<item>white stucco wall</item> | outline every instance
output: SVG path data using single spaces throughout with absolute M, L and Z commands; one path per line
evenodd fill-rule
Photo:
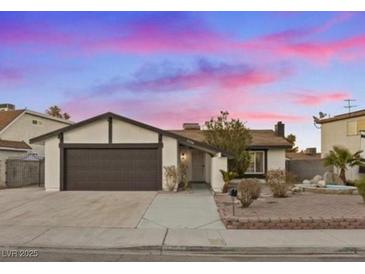
M 126 122 L 114 119 L 113 122 L 113 143 L 157 143 L 158 141 L 158 133 L 127 123 Z
M 103 120 L 99 120 L 81 127 L 79 128 L 74 129 L 64 133 L 64 143 L 108 143 L 108 123 L 107 119 Z
M 164 136 L 162 138 L 163 145 L 162 154 L 162 170 L 163 184 L 162 186 L 163 190 L 167 190 L 165 174 L 164 169 L 164 167 L 170 166 L 174 166 L 178 169 L 178 143 L 176 139 L 170 137 Z M 176 190 L 177 188 L 177 184 L 175 189 Z
M 63 127 L 68 126 L 68 124 L 45 118 L 26 113 L 20 117 L 1 134 L 0 138 L 7 140 L 18 141 L 24 141 L 29 144 L 29 139 L 36 137 L 41 135 L 58 129 Z M 30 144 L 33 151 L 42 156 L 44 155 L 44 146 L 39 144 Z M 36 120 L 40 122 L 40 124 L 34 125 L 31 121 Z
M 207 153 L 205 153 L 205 182 L 209 184 L 211 183 L 211 159 L 212 157 Z
M 211 158 L 211 177 L 210 175 L 211 181 L 211 186 L 214 192 L 222 192 L 223 187 L 224 183 L 220 170 L 224 170 L 227 171 L 227 158 L 225 157 L 221 157 L 218 155 L 216 156 Z
M 53 137 L 51 138 L 46 140 L 45 143 L 45 188 L 47 191 L 50 190 L 60 190 L 60 156 L 59 141 L 58 137 Z
M 285 162 L 286 156 L 285 149 L 269 149 L 267 153 L 267 158 L 268 156 L 267 163 L 268 166 L 266 170 L 279 169 L 285 170 L 286 166 L 285 167 Z
M 182 162 L 187 165 L 187 173 L 188 181 L 191 181 L 192 179 L 192 154 L 190 149 L 188 148 L 181 148 L 179 158 L 180 158 L 181 154 L 184 153 L 185 159 L 183 160 L 180 159 Z
M 27 152 L 21 151 L 14 151 L 4 150 L 0 150 L 0 187 L 2 187 L 6 186 L 6 160 L 9 158 L 16 158 L 24 156 L 28 153 Z

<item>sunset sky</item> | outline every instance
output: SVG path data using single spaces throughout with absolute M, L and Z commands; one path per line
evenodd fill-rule
M 245 120 L 249 128 L 271 128 L 279 119 L 287 125 L 287 132 L 296 134 L 300 148 L 320 145 L 320 131 L 313 126 L 312 116 L 321 111 L 334 115 L 344 112 L 344 98 L 355 98 L 360 109 L 365 107 L 365 13 L 299 12 L 170 12 L 164 13 L 125 12 L 69 13 L 55 12 L 37 13 L 1 12 L 0 20 L 0 103 L 13 103 L 19 108 L 27 108 L 42 112 L 49 106 L 57 104 L 71 115 L 73 121 L 77 121 L 103 112 L 110 111 L 166 129 L 179 128 L 183 122 L 203 122 L 223 110 L 229 111 L 233 117 Z

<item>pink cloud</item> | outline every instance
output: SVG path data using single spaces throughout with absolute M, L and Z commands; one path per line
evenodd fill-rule
M 167 72 L 159 73 L 154 78 L 153 73 L 159 70 L 159 65 L 155 65 L 155 70 L 150 70 L 145 73 L 135 73 L 138 75 L 136 79 L 123 85 L 127 90 L 136 91 L 168 91 L 185 90 L 203 88 L 213 88 L 222 91 L 231 90 L 257 86 L 275 82 L 287 77 L 294 72 L 289 68 L 264 68 L 254 67 L 243 64 L 229 64 L 225 63 L 213 64 L 204 60 L 200 60 L 197 67 L 189 70 L 180 69 L 172 73 L 167 68 Z M 147 74 L 147 79 L 144 79 L 144 74 Z
M 238 117 L 242 119 L 244 119 L 248 121 L 261 122 L 273 122 L 281 120 L 281 121 L 290 122 L 303 122 L 307 120 L 309 118 L 299 115 L 276 112 L 264 112 L 250 111 L 246 112 L 231 113 L 234 117 Z
M 347 92 L 340 91 L 326 92 L 321 92 L 307 91 L 305 92 L 295 93 L 291 94 L 294 103 L 310 106 L 312 106 L 319 105 L 332 102 L 341 101 L 347 98 L 351 98 L 351 94 Z

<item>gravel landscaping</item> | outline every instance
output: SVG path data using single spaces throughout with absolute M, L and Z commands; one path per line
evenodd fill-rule
M 249 208 L 241 208 L 239 202 L 236 200 L 235 215 L 232 214 L 232 202 L 231 197 L 226 194 L 216 194 L 215 199 L 219 213 L 223 222 L 228 229 L 324 229 L 328 228 L 335 229 L 340 228 L 344 229 L 351 228 L 365 228 L 365 206 L 360 195 L 346 195 L 324 194 L 304 192 L 292 194 L 285 198 L 273 198 L 269 189 L 265 187 L 259 199 L 255 200 Z

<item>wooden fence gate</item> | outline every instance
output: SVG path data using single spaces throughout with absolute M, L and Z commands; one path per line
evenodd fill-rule
M 44 160 L 33 160 L 11 159 L 7 159 L 6 162 L 6 183 L 8 187 L 18 187 L 30 185 L 35 185 L 44 186 Z

